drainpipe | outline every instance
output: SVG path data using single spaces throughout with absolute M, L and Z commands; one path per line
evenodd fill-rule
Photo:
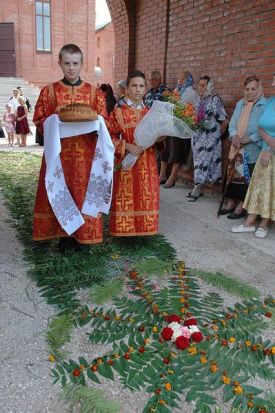
M 166 82 L 167 68 L 167 58 L 168 48 L 169 32 L 170 14 L 170 0 L 167 0 L 166 7 L 166 28 L 165 35 L 164 54 L 163 73 L 163 79 L 164 83 Z

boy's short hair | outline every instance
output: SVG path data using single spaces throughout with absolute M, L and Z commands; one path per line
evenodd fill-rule
M 144 73 L 139 70 L 134 70 L 133 72 L 129 73 L 126 81 L 126 84 L 128 87 L 131 80 L 132 79 L 138 77 L 140 77 L 144 79 L 146 84 L 146 78 Z
M 81 56 L 81 60 L 83 63 L 83 53 L 82 51 L 77 45 L 73 44 L 66 44 L 60 49 L 58 57 L 60 62 L 62 59 L 64 51 L 65 52 L 72 54 L 80 54 Z

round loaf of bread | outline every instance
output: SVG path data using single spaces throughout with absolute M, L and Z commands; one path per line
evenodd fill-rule
M 92 121 L 97 120 L 97 114 L 90 106 L 83 104 L 78 103 L 74 103 L 60 108 L 59 115 L 59 117 L 60 121 L 67 122 L 71 122 Z

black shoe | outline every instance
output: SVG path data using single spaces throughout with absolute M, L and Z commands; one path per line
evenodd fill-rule
M 239 219 L 245 217 L 247 215 L 246 211 L 243 210 L 241 213 L 237 213 L 233 212 L 228 215 L 227 218 L 230 219 Z
M 166 180 L 162 180 L 158 183 L 161 185 L 165 184 L 166 182 Z
M 234 212 L 234 208 L 230 208 L 232 209 L 222 209 L 220 210 L 219 215 L 225 215 L 230 214 Z

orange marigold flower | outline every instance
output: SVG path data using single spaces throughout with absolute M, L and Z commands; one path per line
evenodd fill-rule
M 207 363 L 208 359 L 205 357 L 201 357 L 200 360 L 202 364 L 203 364 Z
M 170 383 L 165 383 L 165 388 L 167 391 L 171 391 L 172 387 Z
M 214 364 L 210 366 L 210 371 L 213 373 L 217 372 L 219 369 L 217 365 L 215 364 Z
M 161 399 L 157 402 L 159 402 L 159 404 L 165 405 L 166 404 L 165 400 Z
M 248 401 L 247 406 L 249 408 L 253 408 L 254 407 L 254 403 L 252 401 Z
M 115 318 L 116 321 L 120 320 L 122 318 L 118 315 L 116 315 Z
M 196 355 L 197 354 L 197 350 L 196 347 L 190 347 L 188 350 L 188 352 L 192 355 Z
M 48 358 L 49 361 L 51 362 L 55 362 L 55 360 L 56 360 L 54 355 L 52 354 L 50 354 Z
M 243 392 L 243 388 L 239 385 L 234 388 L 234 393 L 237 394 L 242 394 Z
M 246 339 L 245 344 L 248 348 L 249 347 L 251 346 L 251 341 L 247 340 Z
M 155 325 L 152 329 L 153 332 L 156 333 L 158 332 L 158 327 L 156 326 Z
M 218 331 L 219 329 L 220 328 L 216 325 L 213 325 L 212 328 L 214 331 Z
M 81 371 L 85 370 L 85 365 L 81 364 L 80 363 L 79 367 Z
M 183 296 L 181 299 L 180 297 L 180 302 L 183 303 L 185 302 L 185 298 Z
M 98 360 L 96 361 L 98 365 L 102 364 L 103 363 L 103 359 L 102 358 L 98 358 L 100 359 L 96 359 Z
M 130 353 L 134 352 L 134 348 L 133 347 L 129 347 L 128 350 L 129 354 Z
M 150 343 L 150 339 L 149 338 L 145 338 L 144 341 L 145 345 L 146 344 Z
M 275 347 L 274 345 L 271 349 L 271 353 L 274 354 L 275 354 Z
M 224 376 L 223 374 L 222 379 L 224 383 L 224 384 L 229 385 L 231 381 L 231 379 L 225 375 Z

